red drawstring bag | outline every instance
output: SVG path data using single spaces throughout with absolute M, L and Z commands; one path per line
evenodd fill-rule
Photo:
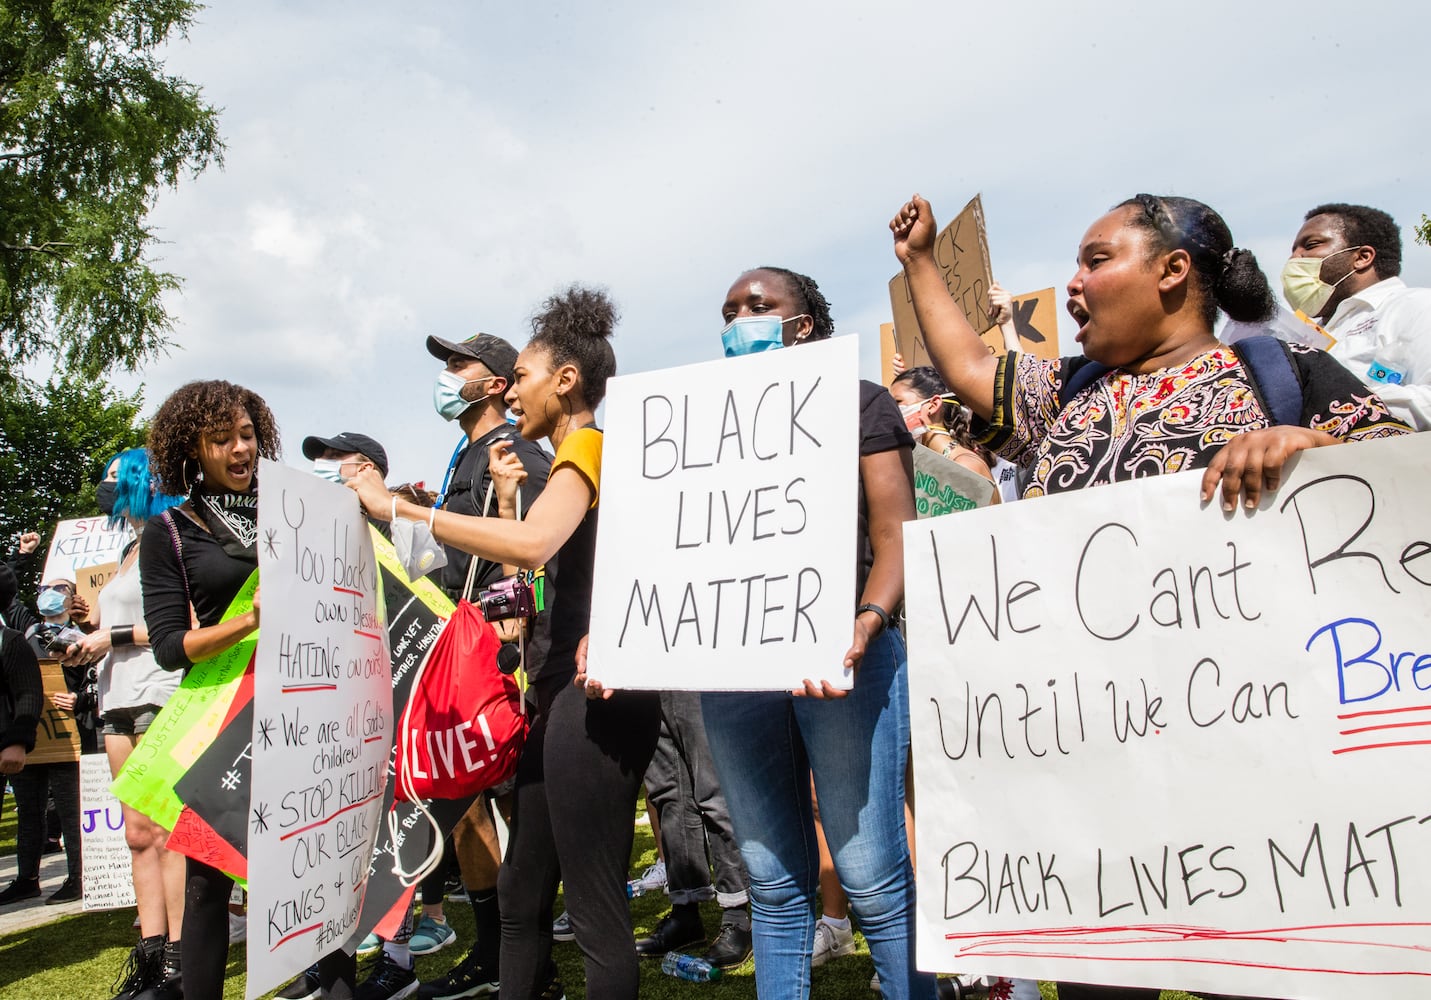
M 461 600 L 418 668 L 407 705 L 397 724 L 396 798 L 401 801 L 463 798 L 501 783 L 514 774 L 528 727 L 520 690 L 512 677 L 499 671 L 496 660 L 501 643 L 491 626 L 470 602 Z
M 496 659 L 501 643 L 491 626 L 471 603 L 464 599 L 459 602 L 417 670 L 409 699 L 396 727 L 395 799 L 415 803 L 434 831 L 433 846 L 428 855 L 414 870 L 406 870 L 395 858 L 394 873 L 408 887 L 425 878 L 440 863 L 443 847 L 442 831 L 422 800 L 435 798 L 454 799 L 472 795 L 503 782 L 515 772 L 529 724 L 516 680 L 498 669 Z M 397 811 L 388 812 L 389 831 L 395 843 L 416 832 L 400 830 Z

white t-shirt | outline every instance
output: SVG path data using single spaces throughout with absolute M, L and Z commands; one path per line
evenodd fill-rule
M 128 645 L 113 649 L 101 664 L 97 673 L 100 714 L 113 710 L 151 705 L 162 706 L 179 686 L 182 672 L 165 670 L 157 664 L 149 646 Z M 101 627 L 113 627 L 143 623 L 142 595 L 139 566 L 137 560 L 126 570 L 122 568 L 101 590 L 98 597 Z

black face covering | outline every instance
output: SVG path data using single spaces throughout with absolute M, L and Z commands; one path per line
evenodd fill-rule
M 206 492 L 201 479 L 191 490 L 189 504 L 230 556 L 257 565 L 257 504 L 256 483 L 249 493 Z
M 114 508 L 117 491 L 117 482 L 107 480 L 99 483 L 96 488 L 96 500 L 99 510 L 107 516 L 114 516 Z

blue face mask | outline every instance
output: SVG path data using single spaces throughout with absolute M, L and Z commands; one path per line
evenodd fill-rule
M 801 318 L 807 314 L 802 314 L 787 319 L 771 314 L 735 318 L 722 330 L 721 334 L 725 357 L 741 356 L 783 347 L 783 327 L 785 323 Z
M 438 374 L 433 391 L 433 402 L 436 412 L 446 420 L 453 421 L 475 403 L 462 398 L 461 394 L 466 385 L 472 382 L 486 382 L 497 376 L 490 376 L 466 381 L 453 372 L 445 370 Z
M 326 459 L 320 458 L 313 461 L 313 473 L 321 478 L 340 485 L 345 482 L 341 472 L 343 461 L 338 459 Z
M 36 608 L 42 616 L 54 616 L 63 613 L 66 595 L 55 589 L 44 589 L 37 596 Z

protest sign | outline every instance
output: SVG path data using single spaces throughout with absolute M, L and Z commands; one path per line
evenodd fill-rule
M 918 518 L 934 517 L 953 512 L 968 510 L 990 505 L 996 489 L 994 483 L 968 468 L 918 443 L 914 450 L 914 459 L 916 514 Z
M 854 598 L 854 534 L 857 529 L 858 415 L 857 339 L 842 337 L 799 347 L 612 379 L 608 388 L 588 674 L 610 687 L 701 690 L 778 690 L 799 687 L 804 677 L 849 687 L 841 659 L 849 646 Z
M 121 804 L 110 792 L 111 777 L 107 755 L 91 754 L 80 759 L 81 834 L 83 866 L 83 910 L 111 909 L 135 905 L 130 852 L 125 839 L 125 821 Z
M 184 805 L 175 792 L 175 784 L 215 739 L 227 717 L 246 670 L 252 665 L 258 638 L 253 634 L 211 658 L 192 665 L 115 778 L 112 789 L 116 797 L 169 831 L 175 829 Z M 256 571 L 240 590 L 223 617 L 224 621 L 250 611 L 259 577 Z
M 1060 357 L 1058 350 L 1058 303 L 1056 289 L 1050 288 L 1036 292 L 1014 297 L 1012 305 L 1012 320 L 1019 339 L 1019 351 L 1045 359 L 1056 359 Z M 992 354 L 1001 355 L 1007 353 L 1002 327 L 992 326 L 980 335 Z
M 882 383 L 887 386 L 892 382 L 896 374 L 893 367 L 893 358 L 897 350 L 895 340 L 893 323 L 885 323 L 880 325 L 879 339 L 881 359 L 880 364 Z
M 68 692 L 61 665 L 57 660 L 41 659 L 39 663 L 44 693 L 44 701 L 36 730 L 36 740 L 34 750 L 26 756 L 26 764 L 38 764 L 72 762 L 80 758 L 80 744 L 78 728 L 72 713 L 56 706 L 51 698 L 55 694 Z
M 1431 534 L 1423 510 L 1431 473 L 1431 438 L 1421 435 L 1302 452 L 1280 488 L 1254 512 L 1225 513 L 1196 499 L 1201 473 L 1157 477 L 906 524 L 906 575 L 928 584 L 908 591 L 911 726 L 918 807 L 917 958 L 924 969 L 964 969 L 1034 978 L 1298 998 L 1420 998 L 1431 988 L 1431 952 L 1424 947 L 1431 906 L 1431 821 L 1418 780 L 1431 760 L 1431 657 L 1425 626 L 1431 611 Z
M 127 521 L 121 519 L 111 528 L 109 517 L 101 516 L 60 521 L 56 524 L 55 531 L 50 543 L 44 568 L 44 580 L 60 577 L 75 580 L 81 570 L 112 563 L 117 565 L 123 548 L 135 537 Z
M 258 544 L 265 617 L 255 661 L 248 850 L 250 906 L 247 995 L 252 1000 L 347 942 L 356 933 L 383 801 L 393 730 L 390 659 L 378 599 L 378 572 L 368 528 L 354 493 L 306 472 L 263 460 L 259 472 L 264 486 L 258 511 Z
M 948 291 L 977 334 L 990 329 L 988 289 L 993 284 L 981 198 L 977 194 L 937 236 L 934 249 L 934 257 Z M 888 282 L 894 321 L 896 346 L 907 368 L 932 364 L 915 313 L 905 274 L 903 270 Z
M 371 537 L 379 570 L 391 659 L 393 719 L 400 718 L 410 696 L 417 667 L 431 649 L 453 609 L 453 602 L 428 578 L 410 581 L 397 558 L 392 544 L 374 529 Z M 395 752 L 388 759 L 388 776 L 377 840 L 369 866 L 369 879 L 357 933 L 365 935 L 376 928 L 390 935 L 411 892 L 394 874 L 394 864 L 400 856 L 405 869 L 411 871 L 427 856 L 426 820 L 414 802 L 394 802 L 395 774 Z M 450 833 L 475 797 L 470 796 L 439 805 L 431 800 L 426 804 L 445 833 Z M 389 811 L 395 811 L 398 834 L 394 837 L 386 819 Z

